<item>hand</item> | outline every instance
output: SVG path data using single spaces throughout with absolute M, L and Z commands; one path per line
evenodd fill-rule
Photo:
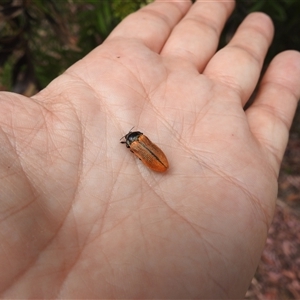
M 277 176 L 288 137 L 288 132 L 300 93 L 300 55 L 295 51 L 282 52 L 273 60 L 263 78 L 253 104 L 245 112 L 243 108 L 257 84 L 261 72 L 263 61 L 273 36 L 273 27 L 269 17 L 260 13 L 251 14 L 244 21 L 228 45 L 216 54 L 220 33 L 234 6 L 233 2 L 201 2 L 194 4 L 175 0 L 167 2 L 158 1 L 129 16 L 111 34 L 105 42 L 51 83 L 48 87 L 32 98 L 2 92 L 0 98 L 1 151 L 0 254 L 1 272 L 0 289 L 2 298 L 243 298 L 257 266 L 274 210 L 277 188 Z M 140 130 L 162 149 L 168 158 L 170 167 L 166 173 L 156 173 L 148 169 L 118 140 L 134 126 L 134 130 Z

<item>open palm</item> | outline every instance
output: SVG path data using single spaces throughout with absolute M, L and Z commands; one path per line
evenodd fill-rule
M 103 44 L 69 69 L 38 94 L 31 98 L 9 93 L 0 93 L 1 182 L 0 222 L 1 242 L 0 253 L 1 273 L 0 288 L 2 298 L 30 298 L 208 298 L 243 297 L 257 265 L 272 217 L 277 191 L 277 177 L 291 122 L 299 96 L 300 53 L 290 51 L 278 55 L 268 68 L 254 102 L 245 112 L 243 108 L 257 84 L 265 54 L 272 40 L 273 30 L 271 21 L 264 14 L 252 14 L 247 17 L 227 47 L 216 53 L 220 32 L 233 8 L 233 3 L 199 2 L 191 6 L 189 2 L 156 2 L 123 20 Z M 120 143 L 120 138 L 133 127 L 146 135 L 163 150 L 169 161 L 170 167 L 166 173 L 156 173 L 150 170 Z

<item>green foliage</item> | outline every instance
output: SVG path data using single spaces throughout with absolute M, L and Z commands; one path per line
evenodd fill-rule
M 1 86 L 6 88 L 7 90 L 11 90 L 12 86 L 11 87 L 12 77 L 12 67 L 14 63 L 14 62 L 10 60 L 14 60 L 13 59 L 14 58 L 9 59 L 4 63 L 2 68 L 0 68 L 0 74 L 1 82 Z
M 143 0 L 128 1 L 120 0 L 84 0 L 62 1 L 49 0 L 15 1 L 3 0 L 0 4 L 0 25 L 2 29 L 0 33 L 0 85 L 6 89 L 18 92 L 25 93 L 29 85 L 34 84 L 38 90 L 44 87 L 67 68 L 104 41 L 111 31 L 126 15 L 135 11 L 150 0 Z
M 267 56 L 266 65 L 278 53 L 288 49 L 294 49 L 300 51 L 300 34 L 299 36 L 300 20 L 299 16 L 300 8 L 300 0 L 236 0 L 236 5 L 235 10 L 227 23 L 223 32 L 220 47 L 223 47 L 234 33 L 239 25 L 248 14 L 252 12 L 263 12 L 270 16 L 275 26 L 275 34 L 274 39 Z
M 142 1 L 140 0 L 133 1 L 115 0 L 114 2 L 113 0 L 114 15 L 117 17 L 121 19 L 123 19 L 128 15 L 133 12 L 134 12 L 139 9 Z
M 71 0 L 67 1 L 45 0 L 17 1 L 1 0 L 0 5 L 0 86 L 19 92 L 24 92 L 30 83 L 36 85 L 36 91 L 46 86 L 52 79 L 56 77 L 72 64 L 103 42 L 115 26 L 130 13 L 134 12 L 153 0 Z M 236 7 L 223 32 L 221 39 L 220 48 L 226 44 L 244 18 L 252 11 L 261 11 L 267 13 L 272 19 L 276 29 L 273 43 L 268 55 L 268 61 L 277 53 L 286 49 L 295 49 L 300 50 L 300 37 L 299 33 L 300 21 L 298 15 L 300 11 L 300 0 L 236 0 Z

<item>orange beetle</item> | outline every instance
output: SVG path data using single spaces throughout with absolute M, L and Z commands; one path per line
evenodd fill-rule
M 129 150 L 134 153 L 146 166 L 154 171 L 159 172 L 165 172 L 169 166 L 168 161 L 165 155 L 160 148 L 151 142 L 142 132 L 136 131 L 128 131 L 130 132 L 120 139 L 126 139 L 120 143 L 126 144 L 126 147 L 131 149 Z

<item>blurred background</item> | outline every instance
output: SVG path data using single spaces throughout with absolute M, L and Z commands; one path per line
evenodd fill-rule
M 26 96 L 32 96 L 44 87 L 67 68 L 102 43 L 116 25 L 129 14 L 153 1 L 151 0 L 67 0 L 62 1 L 52 0 L 0 0 L 0 91 L 10 91 L 22 94 Z M 289 141 L 283 162 L 279 178 L 279 189 L 276 212 L 269 233 L 265 249 L 259 266 L 246 295 L 246 299 L 300 299 L 300 111 L 298 107 L 291 131 Z M 258 11 L 264 12 L 272 18 L 275 26 L 275 36 L 266 59 L 264 70 L 276 54 L 285 50 L 292 49 L 300 51 L 300 0 L 237 0 L 235 10 L 224 28 L 220 42 L 219 48 L 224 47 L 228 42 L 245 16 L 251 12 Z

